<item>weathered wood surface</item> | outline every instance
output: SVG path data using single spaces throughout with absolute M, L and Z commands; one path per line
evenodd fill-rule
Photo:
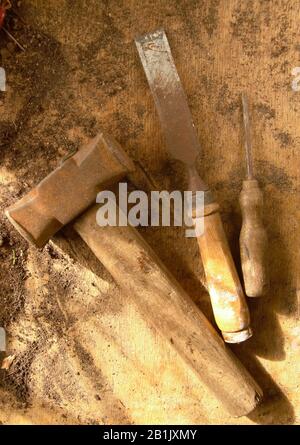
M 267 400 L 251 418 L 235 419 L 229 416 L 201 385 L 175 351 L 152 328 L 114 283 L 103 267 L 94 260 L 78 239 L 73 239 L 61 250 L 52 244 L 41 252 L 28 248 L 3 218 L 0 275 L 2 290 L 0 321 L 8 331 L 9 351 L 16 354 L 16 359 L 0 388 L 1 422 L 200 423 L 299 423 L 300 402 L 299 381 L 299 293 L 296 280 L 299 268 L 296 247 L 299 243 L 298 229 L 299 171 L 299 93 L 291 89 L 291 69 L 299 65 L 299 9 L 296 1 L 167 1 L 57 1 L 28 0 L 21 3 L 19 10 L 24 22 L 18 21 L 13 33 L 26 47 L 26 53 L 16 51 L 2 34 L 0 43 L 1 61 L 7 72 L 7 91 L 0 96 L 1 208 L 5 208 L 36 184 L 59 163 L 59 159 L 97 132 L 100 127 L 113 134 L 126 150 L 143 164 L 161 188 L 181 187 L 182 172 L 179 166 L 168 162 L 153 101 L 133 41 L 135 36 L 163 26 L 167 33 L 175 61 L 185 89 L 203 149 L 198 168 L 221 204 L 222 217 L 235 259 L 239 256 L 239 236 L 241 221 L 238 198 L 244 173 L 243 133 L 240 95 L 242 90 L 247 90 L 252 112 L 254 169 L 265 195 L 266 223 L 269 237 L 270 291 L 264 299 L 249 302 L 254 334 L 253 339 L 232 348 L 263 387 Z M 211 318 L 211 312 L 196 241 L 185 239 L 180 229 L 144 229 L 142 234 L 200 308 Z
M 252 334 L 249 310 L 243 289 L 230 250 L 219 212 L 219 206 L 216 202 L 205 206 L 204 213 L 204 233 L 197 238 L 202 262 L 205 273 L 205 279 L 209 292 L 216 324 L 222 333 L 224 340 L 229 343 L 240 343 L 250 338 Z
M 136 304 L 144 319 L 148 321 L 165 340 L 171 343 L 173 347 L 211 392 L 233 416 L 241 417 L 248 414 L 254 410 L 262 399 L 262 391 L 216 333 L 206 319 L 152 250 L 134 227 L 98 227 L 96 220 L 98 206 L 95 205 L 81 216 L 74 224 L 75 229 L 96 256 L 106 268 L 120 287 Z
M 239 241 L 240 245 L 240 254 L 244 285 L 246 295 L 250 297 L 262 297 L 269 291 L 268 264 L 268 239 L 267 232 L 264 225 L 264 205 L 263 194 L 256 179 L 248 179 L 243 181 L 242 190 L 239 199 L 242 216 L 242 224 Z

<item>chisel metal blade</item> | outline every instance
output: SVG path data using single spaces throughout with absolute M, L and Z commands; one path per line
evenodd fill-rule
M 177 72 L 166 35 L 164 30 L 158 30 L 135 39 L 139 54 L 149 85 L 153 95 L 165 138 L 168 151 L 174 159 L 182 161 L 190 169 L 194 169 L 196 159 L 199 154 L 201 149 L 185 94 L 179 76 Z

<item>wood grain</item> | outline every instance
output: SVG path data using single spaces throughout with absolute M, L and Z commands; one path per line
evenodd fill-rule
M 229 411 L 233 416 L 242 416 L 247 414 L 255 408 L 261 399 L 262 393 L 258 386 L 244 368 L 226 347 L 220 338 L 199 310 L 169 272 L 135 228 L 129 226 L 123 227 L 98 227 L 96 220 L 97 206 L 94 206 L 80 217 L 74 224 L 75 229 L 111 274 L 120 286 L 135 302 L 143 314 L 148 320 L 173 346 Z
M 211 300 L 215 319 L 218 326 L 226 342 L 233 343 L 239 343 L 249 338 L 252 334 L 250 323 L 250 315 L 243 291 L 230 250 L 223 227 L 219 212 L 219 207 L 217 203 L 207 205 L 204 211 L 204 231 L 202 235 L 197 238 L 198 242 Z
M 243 221 L 240 234 L 240 248 L 241 262 L 245 291 L 247 296 L 252 297 L 259 297 L 265 295 L 269 288 L 268 269 L 267 256 L 268 242 L 267 233 L 263 223 L 263 198 L 262 191 L 259 189 L 257 180 L 243 180 L 243 187 L 239 198 L 242 214 Z

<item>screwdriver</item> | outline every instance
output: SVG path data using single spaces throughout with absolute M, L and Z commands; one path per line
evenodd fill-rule
M 252 150 L 250 124 L 249 119 L 249 110 L 247 96 L 242 93 L 243 115 L 245 138 L 245 147 L 247 174 L 243 184 L 239 199 L 242 215 L 242 226 L 240 234 L 240 252 L 245 291 L 247 297 L 258 297 L 266 294 L 269 284 L 266 258 L 268 241 L 266 231 L 263 224 L 263 195 L 257 180 L 253 176 Z

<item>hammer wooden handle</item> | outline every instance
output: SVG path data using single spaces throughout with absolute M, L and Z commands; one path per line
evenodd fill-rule
M 197 238 L 199 246 L 214 314 L 216 322 L 223 335 L 224 340 L 229 343 L 238 343 L 244 341 L 252 335 L 250 324 L 250 317 L 249 312 L 242 288 L 232 257 L 223 227 L 219 212 L 219 205 L 214 202 L 204 207 L 204 233 Z
M 231 413 L 236 416 L 246 415 L 256 407 L 262 396 L 261 390 L 242 365 L 226 346 L 202 313 L 196 306 L 135 228 L 128 226 L 122 227 L 98 226 L 96 220 L 97 206 L 94 206 L 81 215 L 74 225 L 75 229 L 111 274 L 122 289 L 135 301 L 141 312 L 149 322 L 177 351 L 185 361 L 211 390 L 223 403 Z
M 250 297 L 258 297 L 263 295 L 267 292 L 269 285 L 268 279 L 266 255 L 267 251 L 267 234 L 263 224 L 262 216 L 263 202 L 263 196 L 256 179 L 250 179 L 244 181 L 242 190 L 240 196 L 240 203 L 243 219 L 240 237 L 240 248 L 241 262 L 243 273 L 244 283 L 246 295 Z

